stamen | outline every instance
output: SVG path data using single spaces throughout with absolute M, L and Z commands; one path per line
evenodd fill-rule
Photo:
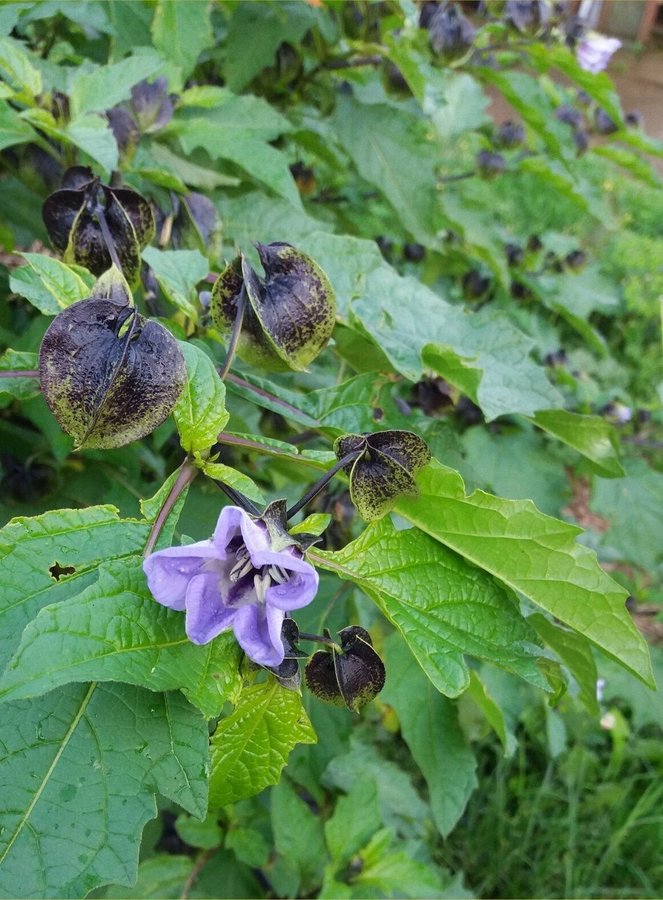
M 249 573 L 253 567 L 253 564 L 248 554 L 240 557 L 238 562 L 234 565 L 229 574 L 229 578 L 231 582 L 235 582 Z
M 254 576 L 254 587 L 257 599 L 259 604 L 262 605 L 265 603 L 265 592 L 270 583 L 269 576 L 262 576 L 257 573 Z
M 275 565 L 271 565 L 268 570 L 267 573 L 271 580 L 279 584 L 283 584 L 287 582 L 288 577 L 281 567 Z

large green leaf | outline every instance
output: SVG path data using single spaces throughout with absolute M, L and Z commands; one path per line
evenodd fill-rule
M 592 511 L 605 518 L 610 526 L 603 536 L 603 544 L 611 550 L 613 556 L 636 565 L 647 571 L 654 571 L 663 561 L 663 520 L 661 516 L 663 505 L 663 473 L 649 467 L 643 460 L 633 460 L 626 465 L 627 474 L 625 478 L 612 481 L 594 479 L 590 504 Z
M 28 265 L 15 268 L 10 277 L 10 286 L 13 291 L 24 297 L 45 315 L 55 315 L 68 306 L 90 296 L 92 279 L 84 280 L 76 270 L 54 258 L 36 253 L 23 253 Z
M 0 531 L 0 665 L 4 665 L 16 647 L 23 629 L 42 607 L 75 596 L 94 580 L 100 563 L 109 559 L 119 559 L 140 551 L 146 542 L 150 527 L 148 523 L 119 519 L 116 508 L 109 506 L 98 506 L 80 510 L 55 510 L 33 518 L 16 518 Z
M 212 46 L 214 42 L 210 20 L 211 3 L 200 0 L 193 2 L 186 0 L 158 0 L 152 24 L 152 33 L 155 47 L 162 53 L 163 57 L 181 69 L 183 81 L 187 79 L 193 70 L 202 51 Z
M 393 635 L 387 642 L 386 655 L 387 682 L 382 694 L 383 699 L 394 708 L 399 718 L 402 734 L 428 785 L 432 810 L 437 828 L 444 837 L 448 835 L 462 814 L 472 792 L 477 785 L 476 761 L 459 725 L 456 707 L 451 701 L 437 693 L 421 672 L 414 658 L 400 639 Z
M 17 93 L 18 100 L 32 104 L 37 95 L 41 93 L 43 86 L 42 75 L 38 68 L 33 64 L 26 47 L 20 42 L 10 37 L 0 37 L 0 75 Z
M 156 73 L 162 64 L 158 55 L 129 57 L 111 65 L 101 66 L 91 72 L 84 69 L 77 70 L 72 80 L 70 95 L 71 115 L 75 118 L 86 113 L 107 110 L 130 97 L 131 88 L 139 82 Z
M 541 613 L 535 613 L 527 618 L 545 641 L 555 651 L 577 681 L 584 702 L 588 708 L 594 715 L 598 715 L 599 709 L 596 693 L 597 669 L 590 643 L 583 635 L 564 628 L 555 623 Z
M 0 100 L 0 151 L 17 144 L 27 143 L 33 141 L 36 135 L 34 131 L 30 125 L 19 117 L 18 112 L 11 107 L 4 100 Z
M 359 585 L 401 632 L 415 658 L 439 691 L 451 697 L 457 696 L 467 688 L 470 678 L 465 654 L 489 660 L 544 688 L 546 684 L 536 665 L 539 652 L 534 633 L 522 618 L 512 597 L 491 578 L 417 529 L 397 531 L 387 518 L 366 528 L 359 538 L 338 552 L 309 551 L 309 558 L 319 566 Z
M 0 895 L 11 897 L 81 897 L 99 885 L 114 881 L 128 886 L 135 882 L 140 838 L 145 823 L 157 814 L 155 793 L 161 794 L 202 818 L 206 809 L 207 723 L 179 694 L 160 695 L 125 685 L 73 685 L 33 701 L 15 703 L 3 708 L 0 730 L 3 752 L 0 764 L 2 828 L 0 832 Z
M 363 105 L 343 95 L 339 101 L 334 120 L 339 140 L 353 161 L 360 175 L 382 193 L 394 209 L 404 228 L 423 244 L 432 245 L 437 241 L 437 232 L 441 224 L 441 215 L 437 198 L 437 183 L 435 169 L 437 154 L 422 120 L 386 105 Z
M 582 415 L 563 410 L 538 411 L 532 420 L 536 425 L 579 452 L 593 463 L 597 472 L 604 477 L 619 478 L 625 473 L 618 457 L 618 439 L 614 426 L 599 416 Z
M 0 681 L 0 699 L 11 700 L 35 696 L 71 682 L 100 681 L 122 681 L 155 691 L 180 689 L 208 718 L 218 715 L 225 701 L 239 686 L 238 666 L 239 650 L 232 634 L 223 635 L 203 647 L 190 643 L 184 631 L 184 616 L 158 604 L 148 590 L 139 557 L 129 557 L 100 566 L 99 579 L 79 594 L 43 609 L 25 629 L 19 647 Z
M 576 541 L 581 529 L 545 515 L 528 500 L 506 500 L 478 491 L 466 497 L 463 482 L 458 473 L 434 461 L 417 479 L 420 492 L 419 498 L 401 498 L 395 510 L 423 531 L 513 588 L 575 630 L 583 634 L 596 646 L 614 658 L 648 684 L 653 685 L 651 663 L 646 643 L 633 624 L 624 605 L 627 593 L 599 567 L 595 553 Z
M 354 785 L 347 796 L 338 798 L 333 816 L 325 823 L 324 833 L 327 845 L 333 862 L 337 869 L 347 864 L 353 856 L 363 848 L 382 823 L 376 782 L 369 777 Z
M 105 117 L 96 113 L 88 113 L 70 121 L 63 136 L 68 142 L 72 143 L 86 154 L 95 162 L 99 164 L 108 176 L 118 167 L 119 157 L 119 151 L 115 137 Z
M 535 342 L 515 328 L 504 313 L 486 310 L 474 314 L 453 316 L 445 320 L 443 343 L 429 344 L 423 348 L 423 359 L 425 364 L 467 393 L 480 407 L 489 421 L 503 414 L 519 412 L 529 414 L 539 410 L 563 405 L 562 395 L 548 380 L 544 370 L 529 358 Z
M 205 452 L 216 442 L 217 435 L 224 429 L 229 417 L 225 407 L 225 388 L 210 357 L 200 348 L 187 342 L 179 342 L 187 364 L 187 383 L 175 406 L 173 413 L 180 436 L 182 447 L 188 453 L 193 454 Z
M 284 689 L 274 678 L 265 683 L 255 685 L 244 690 L 233 713 L 220 722 L 211 742 L 210 805 L 214 809 L 254 795 L 266 787 L 278 782 L 291 750 L 299 743 L 316 743 L 316 737 L 297 692 Z

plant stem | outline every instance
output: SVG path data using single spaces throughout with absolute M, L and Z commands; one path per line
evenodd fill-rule
M 188 900 L 191 890 L 201 871 L 206 864 L 217 851 L 219 847 L 215 847 L 200 852 L 196 858 L 195 862 L 185 882 L 180 895 L 180 900 Z
M 169 515 L 183 491 L 190 485 L 197 475 L 199 470 L 193 465 L 187 456 L 181 465 L 178 475 L 161 507 L 152 527 L 142 555 L 146 557 L 151 554 L 158 539 L 162 529 Z
M 107 223 L 104 211 L 100 209 L 97 212 L 97 217 L 105 243 L 107 247 L 112 263 L 117 267 L 120 272 L 123 272 L 123 268 L 118 254 L 116 245 Z
M 299 632 L 298 639 L 320 643 L 334 648 L 337 652 L 342 653 L 342 648 L 330 638 L 325 636 L 317 635 L 303 632 Z
M 287 511 L 286 518 L 290 519 L 313 499 L 324 487 L 329 481 L 338 471 L 358 458 L 365 451 L 361 450 L 355 450 L 347 454 L 334 465 L 306 492 L 302 498 Z
M 37 378 L 39 377 L 39 370 L 6 370 L 4 371 L 0 371 L 0 378 L 16 377 Z
M 260 516 L 261 512 L 257 506 L 247 497 L 243 494 L 225 483 L 221 480 L 213 478 L 214 483 L 228 496 L 231 501 L 239 506 L 251 515 L 256 516 Z
M 219 373 L 222 382 L 226 377 L 230 369 L 235 354 L 241 331 L 246 305 L 246 289 L 244 283 L 237 300 L 237 309 L 234 323 L 224 362 Z

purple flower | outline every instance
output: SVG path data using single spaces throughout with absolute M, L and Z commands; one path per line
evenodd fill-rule
M 578 43 L 576 51 L 577 60 L 581 68 L 595 74 L 605 70 L 612 56 L 621 46 L 621 40 L 594 33 Z
M 195 644 L 206 644 L 222 632 L 232 628 L 241 647 L 252 660 L 264 666 L 279 666 L 284 658 L 284 647 L 281 637 L 281 628 L 286 612 L 303 607 L 312 601 L 318 589 L 318 575 L 313 566 L 304 560 L 301 550 L 291 544 L 279 550 L 273 548 L 270 534 L 264 523 L 251 517 L 239 507 L 229 506 L 222 510 L 213 537 L 209 540 L 155 552 L 146 559 L 143 565 L 150 590 L 157 601 L 168 608 L 186 612 L 186 634 Z

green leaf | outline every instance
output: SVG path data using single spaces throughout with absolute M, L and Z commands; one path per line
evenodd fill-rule
M 582 415 L 563 410 L 547 410 L 538 412 L 532 419 L 534 424 L 556 437 L 564 443 L 575 449 L 592 462 L 597 473 L 604 477 L 619 478 L 624 475 L 624 470 L 618 458 L 619 444 L 614 426 L 599 416 Z
M 609 160 L 629 172 L 642 182 L 652 187 L 659 189 L 663 186 L 663 180 L 657 170 L 640 155 L 625 149 L 608 145 L 599 145 L 592 148 L 592 152 Z
M 184 632 L 184 616 L 158 604 L 148 591 L 140 557 L 130 557 L 100 565 L 98 580 L 80 593 L 44 608 L 24 630 L 19 647 L 0 681 L 0 697 L 6 701 L 40 695 L 54 687 L 81 681 L 122 681 L 155 691 L 182 690 L 187 698 L 208 717 L 218 716 L 224 703 L 239 684 L 238 668 L 239 650 L 232 634 L 228 633 L 203 646 L 193 645 Z
M 337 869 L 347 864 L 353 856 L 365 846 L 371 837 L 382 825 L 376 782 L 370 777 L 356 784 L 347 795 L 338 799 L 333 815 L 325 824 L 324 830 L 326 842 L 333 862 Z
M 38 375 L 24 376 L 18 373 L 12 376 L 0 376 L 0 398 L 4 393 L 15 398 L 24 400 L 40 394 Z M 8 349 L 0 357 L 0 373 L 28 371 L 36 371 L 38 367 L 38 357 L 36 353 L 24 352 Z
M 168 854 L 159 854 L 148 859 L 141 861 L 138 867 L 137 880 L 131 887 L 131 895 L 134 900 L 142 900 L 142 898 L 178 898 L 195 864 L 193 856 L 180 856 Z M 111 886 L 104 891 L 104 897 L 108 900 L 126 900 L 127 892 L 126 888 L 115 886 Z
M 179 133 L 186 131 L 186 124 L 191 120 L 200 121 L 200 107 L 206 109 L 205 120 L 217 126 L 229 135 L 235 134 L 241 137 L 251 137 L 264 141 L 276 140 L 280 135 L 293 131 L 293 127 L 289 120 L 263 98 L 251 95 L 238 95 L 227 89 L 211 86 L 189 88 L 180 98 L 178 104 L 178 122 L 174 130 Z
M 235 130 L 227 132 L 222 123 L 210 121 L 206 118 L 195 118 L 173 124 L 169 130 L 177 134 L 181 148 L 185 154 L 190 154 L 197 148 L 203 148 L 213 160 L 223 159 L 231 161 L 242 170 L 253 180 L 265 186 L 287 200 L 298 210 L 302 210 L 301 199 L 294 180 L 290 172 L 287 158 L 283 153 L 264 141 L 255 137 L 248 128 L 245 132 Z
M 663 522 L 661 516 L 663 505 L 663 474 L 651 468 L 642 460 L 632 460 L 626 466 L 627 477 L 614 481 L 594 480 L 590 505 L 592 511 L 606 519 L 610 527 L 603 537 L 602 543 L 611 549 L 613 556 L 636 565 L 649 572 L 653 572 L 663 561 Z
M 226 56 L 225 74 L 229 88 L 235 92 L 241 91 L 264 67 L 272 65 L 277 48 L 285 41 L 295 45 L 316 21 L 316 12 L 310 7 L 299 2 L 264 3 L 255 1 L 251 3 L 234 6 L 225 44 Z
M 33 518 L 20 517 L 13 520 L 0 531 L 0 665 L 4 665 L 14 651 L 24 627 L 33 619 L 42 607 L 77 595 L 96 578 L 98 566 L 103 560 L 123 558 L 140 551 L 146 542 L 149 531 L 149 523 L 119 518 L 113 506 L 97 506 L 81 510 L 55 510 Z
M 155 74 L 162 64 L 156 53 L 154 56 L 143 55 L 126 58 L 114 64 L 101 66 L 92 71 L 77 70 L 72 78 L 70 95 L 71 113 L 73 120 L 89 112 L 100 112 L 111 108 L 130 97 L 132 87 L 142 80 L 146 79 Z
M 209 273 L 209 261 L 197 250 L 160 250 L 154 247 L 148 246 L 142 252 L 143 259 L 153 270 L 159 284 L 170 302 L 196 322 L 198 318 L 198 312 L 195 304 L 197 299 L 195 287 Z
M 211 742 L 210 807 L 217 808 L 257 794 L 266 787 L 277 783 L 290 751 L 299 743 L 316 743 L 316 737 L 302 704 L 300 694 L 283 688 L 274 678 L 267 682 L 252 686 L 243 690 L 234 712 L 220 722 Z
M 152 24 L 152 33 L 155 46 L 167 60 L 181 68 L 183 81 L 187 79 L 195 67 L 201 53 L 206 49 L 213 46 L 214 42 L 210 19 L 211 4 L 207 2 L 189 2 L 189 0 L 158 0 Z
M 648 684 L 652 684 L 651 663 L 646 643 L 635 628 L 624 605 L 627 593 L 599 568 L 595 553 L 574 540 L 582 530 L 543 514 L 528 500 L 506 500 L 478 491 L 466 497 L 462 480 L 458 473 L 434 461 L 417 479 L 420 493 L 417 499 L 403 498 L 397 503 L 396 511 L 423 531 L 519 592 L 581 634 Z M 601 484 L 623 484 L 619 481 Z
M 402 735 L 425 778 L 429 789 L 431 806 L 436 826 L 444 838 L 449 834 L 460 817 L 472 792 L 478 783 L 476 776 L 476 761 L 459 725 L 456 707 L 452 702 L 439 694 L 422 674 L 414 658 L 400 639 L 394 635 L 388 639 L 386 649 L 387 682 L 383 692 L 383 700 L 394 708 L 399 718 Z
M 41 73 L 32 63 L 28 52 L 22 43 L 9 37 L 0 37 L 0 74 L 18 93 L 18 99 L 24 102 L 28 102 L 32 105 L 35 99 L 42 91 L 42 78 Z
M 508 728 L 503 711 L 499 705 L 490 695 L 476 670 L 471 670 L 470 675 L 470 684 L 466 695 L 474 702 L 498 737 L 503 747 L 505 757 L 513 755 L 518 745 L 516 737 Z
M 214 170 L 196 164 L 175 154 L 165 146 L 159 144 L 153 140 L 149 147 L 149 152 L 140 146 L 133 161 L 133 171 L 157 183 L 156 176 L 158 172 L 158 179 L 162 181 L 165 174 L 180 180 L 187 186 L 200 188 L 206 191 L 211 191 L 220 186 L 235 186 L 240 183 L 240 179 L 220 173 Z
M 495 581 L 416 529 L 397 531 L 389 520 L 385 519 L 368 527 L 360 537 L 338 552 L 309 551 L 309 559 L 319 566 L 359 585 L 400 631 L 416 659 L 438 690 L 452 698 L 460 694 L 469 686 L 469 674 L 465 656 L 469 654 L 495 663 L 545 689 L 546 683 L 538 671 L 536 661 L 538 653 L 535 634 L 521 617 L 513 600 Z
M 324 835 L 321 819 L 312 812 L 310 807 L 297 794 L 287 779 L 283 778 L 270 792 L 271 822 L 275 848 L 279 855 L 292 864 L 299 873 L 301 881 L 299 894 L 308 894 L 319 885 L 320 870 L 326 858 Z
M 10 277 L 10 286 L 13 291 L 24 297 L 33 305 L 46 315 L 55 315 L 65 308 L 78 301 L 90 296 L 93 279 L 88 276 L 88 282 L 84 281 L 75 269 L 52 257 L 36 253 L 22 253 L 23 258 L 27 261 L 27 265 L 14 269 Z
M 441 69 L 430 67 L 426 81 L 423 108 L 430 116 L 439 136 L 444 140 L 455 137 L 465 132 L 477 129 L 491 121 L 486 112 L 490 100 L 477 80 L 467 73 L 454 72 L 446 68 Z
M 4 706 L 1 729 L 3 750 L 0 767 L 3 790 L 0 802 L 3 827 L 0 836 L 0 893 L 6 896 L 38 896 L 79 897 L 108 881 L 129 885 L 135 881 L 141 833 L 146 822 L 158 814 L 154 795 L 158 792 L 202 818 L 206 808 L 207 723 L 179 694 L 161 695 L 123 685 L 90 685 L 73 686 L 32 701 Z
M 18 113 L 3 100 L 0 100 L 0 150 L 19 144 L 30 142 L 34 140 L 36 136 L 35 132 L 29 124 L 19 117 Z
M 561 627 L 540 613 L 529 615 L 528 620 L 537 631 L 543 640 L 553 649 L 568 668 L 578 684 L 583 701 L 593 715 L 599 716 L 599 707 L 596 694 L 597 670 L 590 643 L 583 635 Z
M 173 413 L 183 449 L 189 454 L 201 453 L 208 450 L 216 442 L 218 434 L 223 430 L 229 418 L 225 405 L 225 387 L 218 374 L 213 362 L 204 350 L 187 342 L 180 341 L 180 346 L 185 358 L 187 369 L 187 383 L 175 406 Z
M 334 118 L 339 140 L 351 158 L 361 176 L 384 195 L 394 209 L 404 228 L 423 244 L 434 245 L 438 239 L 436 234 L 441 224 L 441 215 L 437 198 L 437 181 L 435 171 L 437 152 L 428 135 L 425 125 L 421 119 L 386 105 L 363 105 L 350 98 L 341 96 Z
M 548 380 L 544 370 L 529 358 L 535 342 L 515 328 L 504 313 L 486 309 L 474 314 L 457 315 L 445 321 L 444 344 L 429 344 L 423 348 L 423 360 L 426 365 L 465 391 L 473 387 L 476 382 L 478 369 L 482 375 L 476 391 L 468 395 L 481 407 L 488 422 L 503 414 L 519 412 L 529 414 L 537 410 L 562 405 L 563 399 L 559 392 Z
M 89 113 L 72 120 L 68 125 L 63 136 L 81 150 L 102 167 L 106 176 L 110 176 L 113 170 L 118 167 L 119 159 L 119 151 L 115 137 L 105 117 L 95 113 Z
M 239 491 L 250 499 L 259 504 L 265 504 L 266 500 L 261 490 L 250 477 L 231 467 L 221 463 L 201 459 L 200 466 L 203 472 L 211 478 L 223 482 L 227 485 Z

